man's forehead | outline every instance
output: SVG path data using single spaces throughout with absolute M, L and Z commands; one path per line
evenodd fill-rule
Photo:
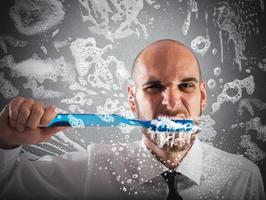
M 197 59 L 191 51 L 191 50 L 182 44 L 175 41 L 169 40 L 164 40 L 153 43 L 144 49 L 138 56 L 134 64 L 132 71 L 132 78 L 135 80 L 140 78 L 159 79 L 156 77 L 156 73 L 165 73 L 171 75 L 175 72 L 181 71 L 191 71 L 192 75 L 194 71 L 197 75 L 196 78 L 200 77 L 200 73 Z M 192 76 L 189 73 L 188 76 Z M 151 77 L 145 77 L 149 75 Z M 185 66 L 185 70 L 184 69 Z

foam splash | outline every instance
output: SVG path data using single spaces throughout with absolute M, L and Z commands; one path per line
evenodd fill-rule
M 68 65 L 65 61 L 63 57 L 57 59 L 53 59 L 49 58 L 42 60 L 36 55 L 34 55 L 30 58 L 16 64 L 12 55 L 8 55 L 0 60 L 0 67 L 5 67 L 11 70 L 10 77 L 23 77 L 27 79 L 27 83 L 22 86 L 26 89 L 31 89 L 34 98 L 55 98 L 62 97 L 63 93 L 59 91 L 49 90 L 45 89 L 44 84 L 43 86 L 45 80 L 50 80 L 57 83 L 59 76 L 63 82 L 67 83 L 71 83 L 74 79 L 72 71 Z
M 187 1 L 187 11 L 185 20 L 182 26 L 182 33 L 183 35 L 187 35 L 191 22 L 191 15 L 194 11 L 194 13 L 198 13 L 198 9 L 197 2 L 194 0 L 191 0 Z
M 266 141 L 266 126 L 261 124 L 261 119 L 259 117 L 255 117 L 251 119 L 245 123 L 246 131 L 253 130 L 255 130 L 257 132 L 257 136 L 256 139 L 261 140 L 264 142 Z
M 214 18 L 217 24 L 220 29 L 219 34 L 221 50 L 221 63 L 224 59 L 224 51 L 223 46 L 224 48 L 223 39 L 224 33 L 225 31 L 228 35 L 227 45 L 229 46 L 229 42 L 232 41 L 234 44 L 235 57 L 234 61 L 239 65 L 239 70 L 242 71 L 242 60 L 248 59 L 244 56 L 244 52 L 246 47 L 245 41 L 245 37 L 259 34 L 259 15 L 257 11 L 261 9 L 257 8 L 260 6 L 263 11 L 264 7 L 257 1 L 242 0 L 238 0 L 233 2 L 225 1 L 219 2 L 217 6 L 214 11 Z M 237 11 L 241 10 L 241 12 Z
M 64 18 L 65 13 L 63 6 L 61 2 L 57 0 L 40 0 L 36 1 L 32 0 L 16 0 L 14 6 L 9 9 L 9 14 L 15 25 L 15 26 L 20 33 L 26 35 L 33 35 L 42 33 L 54 27 L 60 23 Z
M 265 152 L 260 149 L 257 145 L 257 144 L 251 141 L 251 136 L 249 135 L 243 135 L 239 138 L 241 138 L 241 142 L 240 143 L 243 148 L 246 149 L 246 150 L 244 154 L 246 156 L 251 160 L 254 162 L 257 162 L 264 159 L 265 157 Z
M 245 99 L 241 99 L 240 103 L 239 101 L 238 110 L 237 110 L 240 116 L 241 115 L 242 115 L 244 111 L 244 108 L 248 111 L 251 116 L 254 116 L 254 107 L 260 110 L 266 110 L 266 103 L 260 100 L 261 99 L 253 98 L 249 98 L 251 99 L 246 98 Z
M 28 42 L 26 41 L 19 40 L 11 36 L 0 36 L 0 50 L 1 48 L 6 55 L 8 52 L 6 43 L 11 46 L 16 48 L 19 47 L 24 47 L 28 45 Z
M 119 1 L 111 1 L 103 0 L 100 2 L 97 0 L 79 0 L 80 5 L 86 10 L 86 15 L 82 12 L 82 17 L 83 21 L 88 21 L 92 24 L 87 28 L 95 34 L 100 35 L 104 35 L 108 39 L 112 41 L 116 39 L 120 39 L 128 37 L 134 34 L 136 34 L 139 38 L 142 31 L 144 39 L 147 39 L 148 35 L 145 26 L 139 22 L 138 17 L 139 14 L 142 10 L 144 6 L 143 0 L 139 0 L 133 1 L 129 0 Z
M 53 45 L 58 53 L 61 49 L 61 48 L 65 47 L 69 45 L 69 41 L 67 40 L 59 41 L 61 40 L 55 40 L 53 43 Z
M 84 110 L 80 107 L 86 106 L 90 106 L 94 103 L 92 103 L 92 100 L 86 93 L 79 91 L 73 94 L 75 95 L 71 98 L 64 98 L 59 102 L 70 105 L 69 110 L 74 113 L 78 111 L 79 112 L 84 113 Z
M 214 128 L 215 122 L 211 117 L 210 115 L 202 115 L 200 118 L 200 126 L 201 130 L 199 134 L 199 139 L 204 142 L 211 144 L 212 144 L 212 142 L 215 138 L 217 134 L 217 132 Z
M 19 90 L 15 87 L 12 84 L 9 80 L 5 79 L 4 74 L 3 72 L 0 72 L 0 92 L 4 98 L 8 99 L 13 98 L 19 94 Z
M 200 36 L 198 36 L 192 40 L 191 43 L 191 47 L 194 51 L 202 56 L 204 56 L 207 52 L 211 44 L 211 42 L 208 36 L 206 37 Z
M 219 94 L 217 98 L 217 102 L 213 103 L 212 106 L 212 111 L 215 112 L 219 110 L 221 105 L 225 102 L 232 102 L 233 104 L 240 100 L 242 96 L 242 88 L 245 88 L 247 92 L 249 95 L 253 94 L 255 86 L 254 79 L 255 78 L 251 75 L 241 80 L 235 79 L 234 81 L 227 83 L 224 86 L 222 93 Z M 234 89 L 236 90 L 236 94 L 233 96 L 229 96 L 231 95 L 227 94 L 227 90 L 229 90 L 230 89 Z
M 122 103 L 117 99 L 112 99 L 108 97 L 103 105 L 100 105 L 96 106 L 96 109 L 97 113 L 100 113 L 107 116 L 112 114 L 114 113 L 118 113 L 122 115 L 123 116 L 130 118 L 134 118 L 133 114 L 131 113 L 128 105 L 127 102 Z M 125 124 L 120 124 L 118 127 L 120 130 L 124 135 L 126 140 L 128 140 L 128 136 L 127 134 L 131 132 L 131 131 L 136 128 L 133 126 L 129 126 Z
M 111 65 L 115 65 L 115 74 L 119 84 L 120 88 L 129 77 L 129 74 L 125 68 L 124 63 L 118 60 L 113 56 L 108 56 L 105 60 L 102 55 L 110 49 L 112 49 L 112 45 L 108 45 L 101 49 L 96 46 L 96 40 L 93 38 L 84 39 L 80 38 L 75 41 L 71 43 L 70 48 L 73 56 L 75 60 L 75 65 L 80 76 L 87 76 L 87 80 L 93 88 L 103 88 L 107 90 L 112 90 L 111 86 L 114 86 L 114 82 L 112 73 L 108 69 Z M 95 72 L 88 74 L 93 67 Z
M 67 116 L 68 120 L 69 118 L 69 122 L 72 127 L 79 128 L 85 128 L 85 125 L 82 119 L 77 118 L 70 114 L 68 115 Z
M 266 58 L 262 59 L 262 60 L 258 62 L 258 65 L 259 69 L 260 69 L 265 72 L 266 70 Z
M 215 67 L 213 73 L 215 76 L 219 76 L 221 73 L 221 68 L 219 67 Z
M 40 45 L 40 48 L 45 55 L 48 53 L 46 47 L 42 45 L 41 47 Z
M 61 99 L 61 103 L 69 104 L 69 110 L 72 112 L 79 112 L 83 113 L 88 112 L 95 112 L 95 110 L 90 110 L 96 108 L 97 113 L 106 114 L 118 113 L 124 115 L 120 110 L 125 110 L 124 102 L 118 99 L 125 97 L 120 90 L 124 87 L 129 78 L 129 73 L 126 69 L 124 63 L 113 56 L 107 55 L 112 48 L 112 46 L 108 45 L 102 48 L 98 47 L 94 38 L 89 38 L 85 39 L 79 38 L 70 44 L 70 49 L 75 61 L 75 66 L 78 73 L 78 79 L 69 86 L 69 88 L 73 93 L 73 97 Z M 121 105 L 116 104 L 113 109 L 106 108 L 110 106 L 110 97 L 111 93 Z M 98 106 L 93 106 L 95 101 L 97 102 Z M 107 102 L 100 102 L 104 100 Z
M 207 83 L 207 84 L 210 89 L 214 89 L 216 86 L 216 81 L 213 79 L 209 79 Z

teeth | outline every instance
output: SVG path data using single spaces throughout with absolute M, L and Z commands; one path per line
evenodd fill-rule
M 158 116 L 158 119 L 163 120 L 176 120 L 176 118 L 167 116 Z
M 185 119 L 189 119 L 187 118 L 183 115 L 176 116 L 176 117 L 165 116 L 161 115 L 163 116 L 158 116 L 158 119 L 161 120 L 176 120 Z

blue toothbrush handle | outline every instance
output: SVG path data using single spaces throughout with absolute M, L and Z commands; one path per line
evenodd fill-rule
M 58 114 L 50 123 L 48 126 L 48 127 L 53 126 L 71 126 L 80 125 L 78 124 L 85 126 L 116 126 L 122 123 L 124 123 L 126 122 L 126 118 L 116 114 L 107 115 L 99 114 Z
M 149 128 L 154 131 L 164 132 L 169 131 L 167 132 L 180 131 L 191 131 L 193 126 L 193 120 L 172 120 L 176 123 L 180 124 L 182 128 L 176 127 L 170 127 L 163 124 L 158 126 L 152 123 L 152 121 L 146 121 L 134 119 L 129 119 L 117 114 L 104 115 L 102 114 L 58 114 L 50 123 L 47 127 L 58 126 L 70 126 L 74 127 L 97 126 L 118 126 L 123 124 L 125 125 L 138 126 L 146 128 Z

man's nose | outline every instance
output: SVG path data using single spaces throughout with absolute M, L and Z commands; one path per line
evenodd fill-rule
M 169 110 L 174 110 L 178 108 L 180 106 L 181 102 L 181 97 L 180 90 L 179 92 L 177 88 L 170 87 L 172 88 L 166 88 L 163 92 L 162 94 L 163 96 L 162 104 L 166 106 Z

